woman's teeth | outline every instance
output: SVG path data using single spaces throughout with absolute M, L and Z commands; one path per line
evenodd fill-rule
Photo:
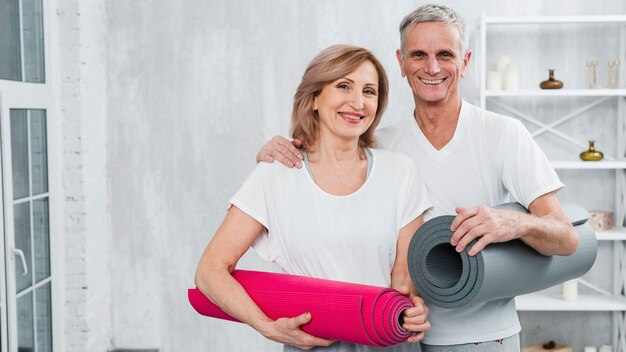
M 359 120 L 363 117 L 361 116 L 351 115 L 342 113 L 338 113 L 343 117 L 352 120 Z

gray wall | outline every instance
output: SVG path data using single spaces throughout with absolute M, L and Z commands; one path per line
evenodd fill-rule
M 391 79 L 391 100 L 382 125 L 389 124 L 400 116 L 411 114 L 413 104 L 408 85 L 401 79 L 394 54 L 398 44 L 397 26 L 403 16 L 423 2 L 363 0 L 279 1 L 221 1 L 111 0 L 107 2 L 108 33 L 107 76 L 108 137 L 112 242 L 112 314 L 113 346 L 120 348 L 159 348 L 165 351 L 218 351 L 279 350 L 278 346 L 265 340 L 246 326 L 201 318 L 186 303 L 186 289 L 193 286 L 194 270 L 200 255 L 224 216 L 228 200 L 254 166 L 254 156 L 262 144 L 273 135 L 287 133 L 293 92 L 307 63 L 320 50 L 334 43 L 352 43 L 370 48 L 384 64 Z M 462 94 L 469 102 L 476 102 L 478 95 L 478 63 L 480 59 L 476 44 L 479 15 L 578 15 L 626 13 L 624 0 L 587 1 L 583 0 L 467 1 L 446 1 L 461 13 L 472 28 L 473 63 L 462 85 Z M 586 313 L 522 313 L 525 330 L 522 339 L 525 345 L 552 336 L 579 345 L 608 343 L 609 313 L 594 313 L 590 324 Z M 249 252 L 241 263 L 244 268 L 272 269 Z M 596 274 L 602 285 L 610 285 L 609 275 Z M 534 70 L 540 78 L 545 74 L 545 66 Z M 610 270 L 610 260 L 598 272 Z M 579 334 L 578 328 L 584 328 L 585 334 Z

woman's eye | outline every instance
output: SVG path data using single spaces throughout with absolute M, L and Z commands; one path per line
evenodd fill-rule
M 376 95 L 376 91 L 372 89 L 366 89 L 363 91 L 365 94 Z
M 348 89 L 349 87 L 349 85 L 345 83 L 341 83 L 337 85 L 337 88 L 342 89 Z

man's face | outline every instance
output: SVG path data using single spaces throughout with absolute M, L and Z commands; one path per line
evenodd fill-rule
M 456 27 L 442 22 L 425 22 L 417 25 L 405 33 L 404 52 L 397 51 L 397 57 L 401 68 L 402 76 L 406 78 L 412 89 L 415 100 L 424 103 L 445 103 L 453 99 L 458 99 L 458 94 L 459 79 L 464 77 L 471 55 L 469 51 L 462 57 L 461 50 L 461 39 L 460 34 Z

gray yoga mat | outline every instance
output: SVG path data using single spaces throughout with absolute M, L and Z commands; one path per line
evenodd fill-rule
M 452 233 L 449 228 L 455 216 L 442 216 L 431 219 L 422 225 L 411 241 L 408 254 L 409 270 L 413 282 L 427 304 L 432 304 L 445 308 L 458 308 L 469 304 L 511 297 L 541 290 L 585 274 L 595 262 L 597 251 L 597 241 L 594 233 L 588 222 L 588 212 L 581 207 L 571 203 L 561 203 L 562 209 L 578 233 L 579 245 L 575 253 L 570 256 L 543 256 L 519 240 L 490 244 L 475 256 L 469 256 L 467 252 L 472 244 L 462 253 L 458 253 L 450 243 Z M 525 208 L 517 203 L 508 203 L 494 208 L 526 212 Z

